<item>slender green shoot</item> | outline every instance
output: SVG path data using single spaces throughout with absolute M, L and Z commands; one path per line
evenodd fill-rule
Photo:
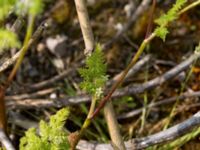
M 28 14 L 28 25 L 25 38 L 24 40 L 23 47 L 21 51 L 20 55 L 15 65 L 8 78 L 8 81 L 6 86 L 10 86 L 9 85 L 12 81 L 14 77 L 15 76 L 17 71 L 21 64 L 26 53 L 28 49 L 28 43 L 31 37 L 33 30 L 34 26 L 34 22 L 36 17 L 40 12 L 41 14 L 42 8 L 43 10 L 42 4 L 43 4 L 41 0 L 35 0 L 33 1 L 29 0 L 25 2 L 20 1 L 20 2 L 16 3 L 21 6 L 17 10 L 21 11 L 16 13 L 22 13 L 23 10 L 25 14 Z
M 83 79 L 83 80 L 80 85 L 83 90 L 84 90 L 91 95 L 92 95 L 92 99 L 91 104 L 88 115 L 81 128 L 78 135 L 74 141 L 71 145 L 72 149 L 76 149 L 75 148 L 78 142 L 82 136 L 85 131 L 91 123 L 91 117 L 94 112 L 97 100 L 99 100 L 101 97 L 103 93 L 103 89 L 108 78 L 108 77 L 106 74 L 106 66 L 104 56 L 101 48 L 99 44 L 97 44 L 97 45 L 94 52 L 89 56 L 87 57 L 86 62 L 86 67 L 84 68 L 80 68 L 79 71 L 80 74 Z
M 173 106 L 168 119 L 167 120 L 167 121 L 163 129 L 163 130 L 167 129 L 169 125 L 175 114 L 175 112 L 179 102 L 179 98 L 177 98 L 175 104 Z M 186 84 L 190 78 L 192 74 L 192 66 L 193 66 L 195 65 L 197 60 L 195 61 L 194 62 L 191 67 L 186 77 L 185 81 L 181 84 L 181 88 L 179 93 L 177 97 L 181 97 L 180 96 L 183 92 L 185 88 Z M 200 42 L 199 45 L 196 47 L 194 52 L 196 53 L 200 51 Z

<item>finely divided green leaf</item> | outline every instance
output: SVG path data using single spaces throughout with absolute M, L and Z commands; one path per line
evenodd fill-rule
M 167 13 L 162 15 L 162 16 L 155 20 L 155 23 L 159 25 L 160 26 L 156 28 L 154 32 L 156 35 L 156 36 L 160 37 L 164 41 L 168 32 L 167 28 L 165 27 L 169 24 L 168 23 L 173 21 L 178 17 L 178 13 L 179 11 L 182 7 L 187 1 L 185 0 L 176 0 L 176 2 L 173 6 Z
M 170 32 L 166 29 L 168 28 L 163 27 L 159 27 L 157 28 L 156 28 L 154 32 L 155 32 L 158 37 L 159 37 L 164 41 L 165 41 L 166 35 Z
M 30 129 L 26 132 L 25 137 L 21 138 L 20 143 L 20 149 L 23 150 L 65 150 L 70 148 L 70 145 L 67 140 L 67 134 L 65 131 L 64 126 L 65 122 L 69 115 L 69 109 L 67 108 L 63 108 L 54 115 L 50 117 L 50 121 L 51 122 L 47 123 L 42 120 L 40 123 L 40 131 L 39 135 L 36 134 L 36 130 L 33 128 Z
M 176 2 L 170 10 L 165 14 L 164 14 L 159 18 L 154 21 L 160 26 L 165 26 L 170 22 L 176 19 L 177 17 L 178 12 L 187 1 L 185 0 L 177 0 Z
M 106 66 L 103 53 L 101 49 L 100 45 L 97 45 L 95 50 L 92 54 L 92 55 L 87 58 L 86 61 L 86 67 L 84 68 L 79 69 L 79 72 L 82 78 L 83 78 L 83 82 L 80 85 L 82 89 L 89 93 L 93 95 L 95 94 L 99 95 L 99 92 L 101 93 L 101 89 L 104 85 L 107 80 L 106 71 Z M 97 91 L 98 93 L 96 93 Z

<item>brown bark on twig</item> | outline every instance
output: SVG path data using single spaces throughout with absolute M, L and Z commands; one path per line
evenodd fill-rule
M 60 74 L 53 77 L 47 80 L 45 80 L 41 82 L 33 84 L 27 87 L 28 88 L 30 89 L 26 90 L 32 92 L 35 91 L 40 90 L 46 87 L 50 86 L 55 83 L 63 79 L 68 75 L 74 73 L 72 72 L 76 71 L 76 68 L 80 67 L 78 66 L 73 66 L 73 67 L 66 70 L 61 73 Z
M 5 96 L 5 92 L 6 90 L 9 86 L 13 78 L 12 73 L 11 73 L 5 85 L 6 86 L 1 86 L 0 89 L 0 128 L 4 130 L 6 134 L 7 132 L 7 120 L 6 113 L 5 98 L 4 100 Z M 15 54 L 16 55 L 7 61 L 1 66 L 0 67 L 0 71 L 1 71 L 5 70 L 8 66 L 14 63 L 19 56 L 21 52 L 22 51 L 23 51 L 25 47 L 24 48 L 23 46 L 19 52 Z M 41 27 L 40 25 L 39 27 L 36 31 L 33 36 L 28 43 L 28 47 L 39 37 L 44 29 L 44 27 L 46 27 L 43 23 Z M 11 29 L 14 30 L 14 29 L 15 28 Z M 17 24 L 16 26 L 18 26 Z
M 138 94 L 143 92 L 154 88 L 155 87 L 159 86 L 173 78 L 188 68 L 194 61 L 200 57 L 200 54 L 196 53 L 193 54 L 185 60 L 162 75 L 155 78 L 143 84 L 135 85 L 129 85 L 124 88 L 118 89 L 115 92 L 112 96 L 111 98 L 116 98 L 121 97 L 127 95 L 131 95 Z M 72 105 L 77 105 L 81 103 L 91 102 L 90 101 L 91 98 L 87 95 L 80 95 L 78 96 L 72 97 L 68 97 L 53 101 L 52 100 L 48 101 L 47 99 L 43 100 L 32 100 L 30 99 L 21 101 L 17 101 L 9 99 L 7 101 L 7 105 L 10 107 L 17 108 L 15 107 L 28 108 L 37 106 L 35 104 L 36 102 L 40 107 L 41 108 L 45 108 L 50 106 L 57 107 L 63 105 L 63 106 Z
M 59 74 L 51 78 L 38 83 L 33 84 L 27 87 L 27 88 L 31 88 L 26 91 L 30 92 L 28 91 L 32 92 L 35 91 L 40 90 L 47 87 L 52 85 L 57 82 L 64 79 L 67 75 L 72 74 L 73 74 L 73 73 L 76 69 L 76 68 L 80 67 L 79 65 L 77 66 L 73 66 L 67 70 L 66 70 Z M 152 56 L 150 55 L 148 55 L 146 56 L 136 63 L 136 64 L 133 68 L 129 70 L 129 73 L 128 73 L 126 78 L 130 78 L 129 77 L 134 75 L 136 73 L 141 69 L 142 69 L 142 65 L 143 67 L 151 58 L 152 60 Z M 118 79 L 120 75 L 121 74 L 117 74 L 112 80 L 107 83 L 107 86 L 110 86 L 113 82 L 114 81 Z
M 7 121 L 6 114 L 5 99 L 4 101 L 5 94 L 5 90 L 1 85 L 0 90 L 0 129 L 2 129 L 6 134 L 7 132 Z

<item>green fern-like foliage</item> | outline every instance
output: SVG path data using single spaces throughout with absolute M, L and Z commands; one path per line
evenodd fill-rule
M 35 16 L 39 14 L 43 11 L 43 4 L 42 0 L 26 0 L 25 2 L 23 1 L 19 1 L 16 5 L 16 13 L 19 14 L 25 14 L 23 15 L 27 14 Z
M 81 77 L 83 77 L 83 81 L 80 85 L 82 89 L 89 93 L 89 94 L 94 95 L 100 96 L 102 92 L 102 88 L 107 80 L 106 69 L 107 68 L 105 62 L 103 53 L 101 49 L 100 45 L 97 45 L 95 50 L 92 54 L 92 55 L 87 58 L 86 61 L 86 67 L 84 68 L 79 69 L 79 74 L 80 72 Z
M 15 33 L 12 32 L 5 29 L 0 29 L 0 53 L 5 49 L 17 47 L 15 48 L 19 48 L 20 46 L 20 42 L 19 42 L 17 37 Z
M 16 0 L 0 0 L 0 21 L 3 21 L 8 15 L 10 11 L 11 11 L 15 4 Z
M 179 11 L 182 7 L 187 1 L 185 0 L 176 0 L 176 2 L 170 10 L 165 14 L 164 14 L 159 18 L 155 20 L 155 23 L 159 25 L 160 26 L 156 28 L 154 32 L 156 35 L 156 36 L 160 37 L 163 41 L 165 41 L 166 35 L 169 33 L 167 27 L 165 27 L 169 24 L 168 23 L 173 21 L 178 17 L 178 13 Z
M 20 150 L 68 150 L 70 147 L 70 145 L 67 139 L 67 132 L 65 131 L 64 126 L 65 122 L 69 115 L 69 110 L 68 108 L 64 108 L 60 110 L 56 113 L 56 114 L 50 117 L 50 122 L 48 123 L 44 122 L 46 121 L 41 121 L 40 124 L 40 132 L 38 136 L 35 128 L 31 128 L 25 133 L 25 137 L 21 138 L 20 143 Z

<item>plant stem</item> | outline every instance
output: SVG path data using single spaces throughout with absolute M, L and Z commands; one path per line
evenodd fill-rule
M 84 51 L 85 55 L 91 55 L 91 54 L 94 49 L 95 41 L 94 43 L 94 38 L 91 26 L 89 21 L 89 17 L 87 9 L 85 0 L 75 0 L 75 3 L 78 16 L 80 25 L 81 26 L 81 30 L 82 32 L 85 45 L 85 49 Z
M 82 126 L 80 132 L 79 130 L 77 137 L 76 135 L 75 139 L 71 144 L 71 150 L 74 150 L 76 146 L 81 138 L 84 132 L 88 127 L 91 123 L 91 119 L 90 118 L 93 113 L 94 112 L 97 99 L 96 95 L 92 97 L 92 99 L 90 107 L 89 112 L 86 119 L 85 120 Z
M 153 20 L 153 16 L 156 6 L 156 0 L 153 0 L 150 12 L 148 24 L 146 33 L 145 38 L 145 39 L 148 38 L 149 34 L 150 35 L 152 31 Z
M 85 45 L 85 49 L 84 52 L 86 56 L 90 56 L 91 55 L 94 48 L 95 43 L 93 34 L 92 29 L 90 25 L 88 12 L 87 9 L 85 0 L 75 0 L 75 3 L 78 16 L 82 32 Z M 92 102 L 89 113 L 88 114 L 87 118 L 84 123 L 78 135 L 76 136 L 78 137 L 76 141 L 75 139 L 75 144 L 71 146 L 73 150 L 80 139 L 82 135 L 86 128 L 90 125 L 91 121 L 91 117 L 94 112 L 95 109 L 96 98 L 94 98 L 95 100 L 92 100 Z M 115 116 L 114 111 L 108 110 L 107 113 L 112 116 Z M 116 121 L 114 122 L 117 122 L 116 118 L 112 118 Z M 118 136 L 122 137 L 121 136 L 120 133 Z M 123 140 L 121 140 L 121 143 L 123 143 Z M 118 131 L 112 131 L 115 132 L 120 132 Z M 111 141 L 114 142 L 115 144 L 115 141 Z M 111 103 L 110 105 L 112 105 Z M 72 143 L 74 143 L 73 141 Z
M 92 99 L 92 103 L 90 109 L 90 110 L 86 119 L 79 133 L 76 137 L 76 139 L 72 142 L 71 147 L 72 150 L 75 149 L 76 146 L 86 128 L 90 125 L 91 121 L 99 112 L 105 105 L 110 99 L 110 98 L 114 92 L 122 83 L 129 71 L 135 64 L 141 55 L 148 43 L 150 43 L 150 41 L 156 37 L 155 33 L 153 31 L 153 33 L 144 39 L 137 52 L 129 64 L 121 74 L 119 78 L 114 84 L 111 88 L 111 89 L 108 93 L 101 101 L 99 105 L 95 111 L 95 107 L 96 99 L 94 103 Z M 92 31 L 91 27 L 89 23 L 89 19 L 87 10 L 85 4 L 85 0 L 75 0 L 76 7 L 83 36 L 86 48 L 85 51 L 85 55 L 89 55 L 91 54 L 94 47 L 94 40 Z M 111 109 L 108 109 L 109 114 L 114 114 L 114 112 L 112 113 Z M 119 133 L 119 129 L 117 128 L 113 131 Z M 155 7 L 155 2 L 154 0 L 154 6 L 152 7 Z M 122 140 L 123 139 L 118 140 L 121 142 Z M 180 13 L 179 14 L 179 15 L 183 13 L 184 12 Z M 118 134 L 120 137 L 121 138 L 120 134 Z M 112 119 L 116 119 L 115 117 Z M 108 119 L 107 122 L 109 122 Z M 114 123 L 114 122 L 115 121 L 111 122 Z M 112 137 L 112 135 L 111 135 L 111 139 Z M 116 139 L 115 143 L 117 141 Z M 188 10 L 191 8 L 187 9 Z M 112 133 L 111 133 L 110 134 L 114 134 Z
M 5 100 L 4 99 L 5 95 L 5 91 L 4 87 L 0 87 L 0 129 L 2 129 L 7 135 L 7 124 L 6 111 Z
M 193 8 L 200 4 L 200 0 L 198 0 L 194 2 L 182 9 L 178 14 L 180 15 Z
M 134 66 L 136 62 L 139 58 L 142 53 L 149 42 L 156 37 L 155 33 L 153 32 L 148 38 L 144 39 L 138 50 L 136 54 L 131 61 L 124 71 L 122 73 L 118 80 L 117 80 L 111 88 L 111 89 L 108 93 L 101 101 L 99 105 L 96 109 L 91 117 L 91 119 L 95 117 L 104 106 L 105 106 L 106 102 L 110 100 L 110 98 L 116 89 L 120 86 L 130 69 Z M 197 1 L 187 6 L 181 10 L 178 14 L 178 15 L 182 15 L 181 14 L 186 12 L 187 11 L 200 4 L 200 0 Z
M 126 150 L 125 145 L 123 141 L 122 136 L 121 136 L 119 127 L 115 114 L 113 106 L 110 100 L 105 106 L 104 109 L 104 116 L 106 120 L 108 127 L 110 136 L 112 141 L 112 145 L 114 149 L 119 150 Z M 110 113 L 111 112 L 113 113 Z
M 10 74 L 6 83 L 4 87 L 0 87 L 0 128 L 2 128 L 5 132 L 6 134 L 7 132 L 7 123 L 6 110 L 5 101 L 4 96 L 5 98 L 5 92 L 7 88 L 8 88 L 14 77 L 15 76 L 18 69 L 21 64 L 26 52 L 28 48 L 28 44 L 30 37 L 31 37 L 34 23 L 34 18 L 36 17 L 32 16 L 29 16 L 28 25 L 25 39 L 24 41 L 22 50 L 18 59 L 15 65 Z
M 104 106 L 106 103 L 110 98 L 114 92 L 122 83 L 124 79 L 129 71 L 135 64 L 141 55 L 147 45 L 155 36 L 155 35 L 153 32 L 148 38 L 143 41 L 139 48 L 137 52 L 129 64 L 126 68 L 121 74 L 119 78 L 111 88 L 111 89 L 107 95 L 102 99 L 99 105 L 94 112 L 91 117 L 91 119 L 95 117 Z
M 179 93 L 175 103 L 174 104 L 167 120 L 166 121 L 165 125 L 163 129 L 163 130 L 167 129 L 171 121 L 176 113 L 176 109 L 180 100 L 180 94 L 181 96 L 185 88 L 186 84 L 190 78 L 192 74 L 192 67 L 191 67 L 187 75 L 185 80 L 181 85 L 180 93 Z M 196 64 L 197 58 L 192 65 L 193 66 Z
M 21 64 L 26 53 L 28 49 L 28 43 L 32 34 L 33 28 L 35 17 L 35 16 L 30 15 L 28 19 L 29 19 L 28 21 L 28 25 L 25 39 L 23 44 L 23 48 L 17 61 L 8 78 L 7 84 L 6 85 L 6 89 L 9 86 L 13 79 L 16 74 L 17 71 Z

